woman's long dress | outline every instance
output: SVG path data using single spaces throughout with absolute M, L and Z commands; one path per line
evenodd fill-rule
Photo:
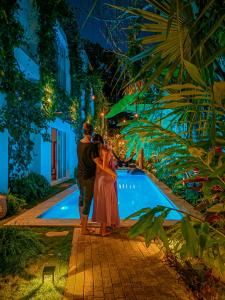
M 118 202 L 116 184 L 113 179 L 112 176 L 97 167 L 95 180 L 94 191 L 94 207 L 92 221 L 100 223 L 106 223 L 106 226 L 119 226 L 120 221 L 119 217 L 118 206 Z M 113 169 L 112 164 L 112 160 L 110 160 L 109 165 L 110 168 Z

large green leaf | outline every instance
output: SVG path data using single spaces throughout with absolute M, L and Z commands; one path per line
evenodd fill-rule
M 182 221 L 182 232 L 186 245 L 186 249 L 190 256 L 195 257 L 198 255 L 198 238 L 194 229 L 191 223 L 189 218 L 184 218 Z
M 202 79 L 198 69 L 195 65 L 185 60 L 184 59 L 184 64 L 187 71 L 193 80 L 199 84 L 205 86 L 205 82 Z
M 143 94 L 137 93 L 130 95 L 125 95 L 119 102 L 114 105 L 113 106 L 110 111 L 106 116 L 106 118 L 111 118 L 119 113 L 126 111 L 127 107 L 131 104 L 139 97 Z

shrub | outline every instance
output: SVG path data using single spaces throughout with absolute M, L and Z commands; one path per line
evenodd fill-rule
M 183 178 L 179 175 L 174 176 L 165 168 L 163 168 L 159 169 L 159 163 L 158 163 L 154 165 L 156 167 L 156 171 L 155 175 L 159 180 L 163 182 L 169 187 L 170 187 L 173 192 L 174 193 L 180 196 L 192 205 L 195 206 L 202 195 L 202 193 L 201 193 L 182 184 L 181 182 Z
M 44 251 L 44 246 L 39 240 L 37 234 L 33 232 L 29 229 L 9 226 L 0 227 L 0 274 L 6 275 L 7 274 L 14 274 L 20 272 L 26 265 L 30 258 L 34 257 L 40 253 Z
M 50 186 L 47 180 L 44 176 L 34 173 L 30 173 L 28 176 L 20 179 L 16 179 L 12 180 L 10 184 L 11 190 L 12 193 L 18 195 L 18 196 L 23 198 L 28 202 L 30 202 L 45 198 L 49 193 L 50 191 Z
M 8 194 L 7 197 L 7 215 L 10 216 L 18 213 L 22 207 L 23 208 L 26 204 L 26 200 L 17 196 L 18 195 Z

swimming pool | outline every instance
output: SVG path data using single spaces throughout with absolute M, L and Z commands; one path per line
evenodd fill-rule
M 178 208 L 169 199 L 151 180 L 146 174 L 140 175 L 134 175 L 130 174 L 126 169 L 117 171 L 118 176 L 117 180 L 118 194 L 118 199 L 120 218 L 123 219 L 142 208 L 149 207 L 153 208 L 158 205 L 162 205 L 173 208 Z M 75 191 L 74 193 L 69 195 L 49 209 L 38 217 L 45 219 L 79 219 L 79 211 L 78 206 L 79 192 Z M 166 220 L 180 220 L 183 215 L 176 211 L 171 211 L 168 216 Z M 91 212 L 90 217 L 92 214 L 93 204 L 92 202 Z

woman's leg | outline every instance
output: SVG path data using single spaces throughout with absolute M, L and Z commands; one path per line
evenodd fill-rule
M 106 223 L 101 223 L 101 225 L 100 232 L 102 236 L 106 236 L 112 233 L 110 232 L 112 231 L 108 231 L 107 228 Z

